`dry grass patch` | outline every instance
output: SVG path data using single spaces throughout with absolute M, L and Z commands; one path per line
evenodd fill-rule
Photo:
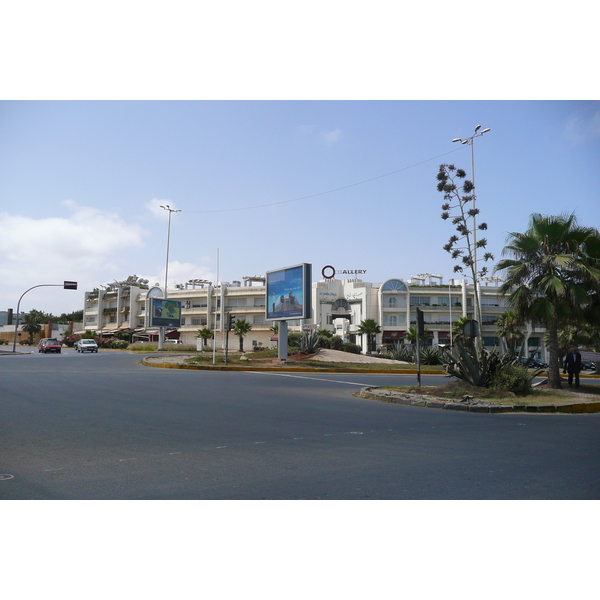
M 391 386 L 378 388 L 407 393 L 440 398 L 447 398 L 452 400 L 461 399 L 466 395 L 489 404 L 526 405 L 534 406 L 543 405 L 564 405 L 568 404 L 596 402 L 600 401 L 600 386 L 590 385 L 581 385 L 579 389 L 569 388 L 558 390 L 548 389 L 541 386 L 535 389 L 532 394 L 519 397 L 512 393 L 473 386 L 463 382 L 453 381 L 440 386 Z

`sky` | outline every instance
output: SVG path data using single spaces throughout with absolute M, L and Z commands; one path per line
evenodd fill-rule
M 320 277 L 322 267 L 365 270 L 364 281 L 382 282 L 391 277 L 406 279 L 420 273 L 441 274 L 446 282 L 453 274 L 454 262 L 442 247 L 455 229 L 440 218 L 443 196 L 436 190 L 438 165 L 449 162 L 471 173 L 471 148 L 451 140 L 470 137 L 478 124 L 491 130 L 474 141 L 475 178 L 480 221 L 488 222 L 488 248 L 499 260 L 509 232 L 525 232 L 531 213 L 558 214 L 574 211 L 582 225 L 600 226 L 600 195 L 597 184 L 600 151 L 600 101 L 323 100 L 69 101 L 0 101 L 0 310 L 15 309 L 21 294 L 34 285 L 78 281 L 78 291 L 49 287 L 33 289 L 22 299 L 21 310 L 37 309 L 58 314 L 82 308 L 84 291 L 135 275 L 164 284 L 169 214 L 161 205 L 180 211 L 171 213 L 168 286 L 199 278 L 229 282 L 304 262 L 313 264 L 313 281 Z
M 228 282 L 309 261 L 316 280 L 324 266 L 366 271 L 362 279 L 375 283 L 427 272 L 453 278 L 453 260 L 442 248 L 455 229 L 440 218 L 442 198 L 435 185 L 439 164 L 450 161 L 470 173 L 471 149 L 451 140 L 470 137 L 477 125 L 491 130 L 474 143 L 479 218 L 488 223 L 488 249 L 499 259 L 508 232 L 525 231 L 531 213 L 556 214 L 574 211 L 583 225 L 599 226 L 600 103 L 595 77 L 595 20 L 584 18 L 586 4 L 574 0 L 568 12 L 508 1 L 501 12 L 459 0 L 447 11 L 425 5 L 403 6 L 376 0 L 365 7 L 332 1 L 304 2 L 301 10 L 267 1 L 203 5 L 176 0 L 167 11 L 161 4 L 128 1 L 104 3 L 102 12 L 65 1 L 3 7 L 0 78 L 0 310 L 15 309 L 22 294 L 35 285 L 52 284 L 26 292 L 20 310 L 36 309 L 58 314 L 83 308 L 84 291 L 134 275 L 164 284 L 169 214 L 161 205 L 181 212 L 172 213 L 169 250 L 169 287 L 192 278 Z M 61 289 L 64 280 L 78 281 L 78 291 Z

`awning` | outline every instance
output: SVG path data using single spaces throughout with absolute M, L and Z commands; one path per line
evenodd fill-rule
M 278 334 L 275 334 L 270 337 L 270 341 L 278 341 Z
M 382 338 L 385 339 L 403 339 L 405 335 L 405 331 L 386 331 L 384 330 L 382 334 Z

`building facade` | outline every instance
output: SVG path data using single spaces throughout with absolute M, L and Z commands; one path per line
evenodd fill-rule
M 287 321 L 290 331 L 301 331 L 306 324 L 319 330 L 327 329 L 344 340 L 359 344 L 364 352 L 368 351 L 366 337 L 358 333 L 361 321 L 374 319 L 383 331 L 374 338 L 372 351 L 385 348 L 392 344 L 404 341 L 410 328 L 416 326 L 416 308 L 423 310 L 427 336 L 425 346 L 437 347 L 452 343 L 452 324 L 462 318 L 474 318 L 474 288 L 464 280 L 450 280 L 444 284 L 441 277 L 428 275 L 405 279 L 391 278 L 381 283 L 371 283 L 356 279 L 322 279 L 312 284 L 312 319 Z M 168 299 L 181 301 L 182 320 L 180 329 L 166 331 L 166 337 L 180 339 L 186 344 L 196 345 L 198 330 L 207 328 L 215 332 L 216 347 L 225 348 L 226 328 L 230 316 L 248 321 L 252 328 L 245 338 L 245 350 L 260 347 L 275 347 L 272 328 L 277 323 L 265 319 L 266 297 L 265 276 L 254 276 L 238 281 L 216 285 L 204 280 L 192 280 L 168 290 Z M 149 297 L 154 293 L 161 297 L 164 291 L 159 285 L 149 290 L 146 280 L 138 280 L 134 277 L 85 294 L 84 330 L 104 335 L 127 332 L 132 340 L 158 340 L 158 330 L 149 327 Z M 482 316 L 480 330 L 486 349 L 502 348 L 502 340 L 498 339 L 496 322 L 499 316 L 510 309 L 507 299 L 501 296 L 497 281 L 491 285 L 479 285 Z M 535 331 L 528 325 L 524 330 L 525 335 L 523 355 L 547 359 L 542 330 Z M 229 339 L 229 348 L 236 348 L 235 341 Z

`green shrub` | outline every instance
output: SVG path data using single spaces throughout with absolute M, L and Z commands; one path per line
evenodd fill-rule
M 490 387 L 495 390 L 512 392 L 517 396 L 525 396 L 532 393 L 532 379 L 525 367 L 513 364 L 508 364 L 499 369 L 492 378 Z
M 120 339 L 114 339 L 109 341 L 108 347 L 110 348 L 122 350 L 126 349 L 129 345 L 128 341 Z
M 303 335 L 304 334 L 293 332 L 292 333 L 288 333 L 288 347 L 291 347 L 296 348 L 300 346 L 300 340 L 302 339 Z
M 320 348 L 324 348 L 326 349 L 330 348 L 330 336 L 320 335 L 318 335 L 318 343 Z
M 344 342 L 342 348 L 344 352 L 348 352 L 356 354 L 360 354 L 361 352 L 361 348 L 359 345 L 349 342 Z
M 337 336 L 333 336 L 330 340 L 330 348 L 334 350 L 342 350 L 343 344 L 344 343 L 341 337 L 336 335 Z

